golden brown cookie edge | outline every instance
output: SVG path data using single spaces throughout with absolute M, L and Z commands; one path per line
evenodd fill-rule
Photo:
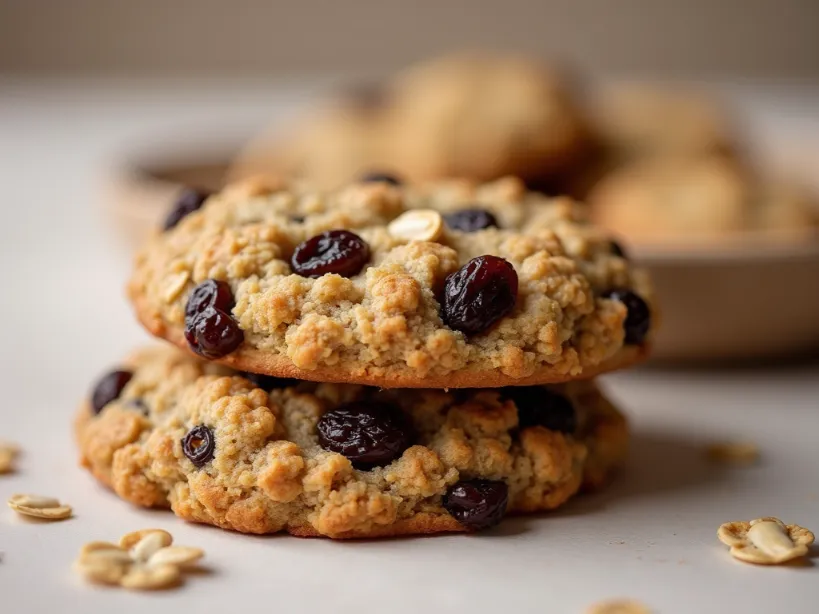
M 344 540 L 392 537 L 429 535 L 442 533 L 465 532 L 465 527 L 449 515 L 421 512 L 409 518 L 399 520 L 389 525 L 377 526 L 365 532 L 354 531 L 333 535 L 332 539 Z M 327 538 L 328 536 L 320 533 L 308 524 L 285 527 L 286 532 L 296 537 L 312 537 Z
M 365 367 L 354 373 L 344 372 L 332 367 L 320 367 L 310 370 L 299 369 L 288 359 L 265 351 L 243 346 L 231 354 L 211 361 L 238 370 L 284 378 L 289 378 L 324 383 L 340 383 L 365 385 L 383 388 L 420 388 L 439 389 L 462 388 L 497 388 L 507 386 L 523 386 L 560 383 L 589 379 L 602 374 L 627 368 L 642 362 L 650 355 L 651 345 L 646 343 L 641 345 L 625 346 L 609 359 L 595 366 L 587 368 L 575 375 L 559 372 L 549 367 L 545 367 L 526 377 L 514 378 L 502 374 L 497 371 L 481 371 L 473 370 L 421 377 L 408 377 L 394 370 L 386 374 L 367 374 Z M 187 354 L 202 358 L 192 351 L 180 330 L 169 327 L 158 317 L 150 317 L 144 299 L 132 292 L 131 299 L 138 320 L 151 335 L 169 342 Z
M 367 531 L 353 531 L 330 536 L 319 533 L 314 527 L 308 524 L 284 526 L 283 531 L 293 536 L 309 538 L 328 538 L 341 540 L 417 536 L 445 533 L 467 532 L 467 529 L 452 517 L 442 513 L 421 512 L 409 518 L 401 519 L 391 524 L 373 527 Z M 606 417 L 605 423 L 614 426 L 623 445 L 616 445 L 617 455 L 608 458 L 609 463 L 602 463 L 594 473 L 588 473 L 585 469 L 575 482 L 565 485 L 568 494 L 558 507 L 579 494 L 599 490 L 609 483 L 625 459 L 629 434 L 626 419 L 616 409 L 611 415 Z M 75 439 L 80 455 L 80 464 L 102 485 L 123 501 L 130 503 L 114 492 L 111 483 L 104 474 L 93 470 L 92 464 L 86 461 L 82 433 L 92 417 L 91 404 L 87 401 L 81 403 L 74 419 L 74 429 Z M 547 512 L 555 507 L 539 509 L 518 509 L 508 512 L 509 517 Z

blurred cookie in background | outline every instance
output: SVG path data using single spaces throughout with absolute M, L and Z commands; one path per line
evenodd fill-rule
M 725 242 L 749 232 L 788 233 L 795 238 L 801 235 L 813 236 L 817 220 L 816 205 L 810 194 L 795 184 L 763 179 L 738 163 L 719 155 L 699 157 L 654 158 L 638 162 L 608 174 L 592 191 L 589 197 L 593 219 L 600 225 L 636 244 L 649 245 L 679 245 Z
M 309 114 L 287 134 L 265 134 L 247 146 L 234 163 L 231 178 L 242 178 L 262 172 L 301 177 L 322 187 L 334 188 L 370 171 L 392 172 L 414 182 L 457 176 L 486 181 L 512 174 L 538 185 L 558 184 L 562 176 L 579 164 L 588 148 L 588 129 L 567 84 L 553 70 L 526 58 L 475 53 L 452 55 L 410 67 L 367 96 L 349 96 L 324 109 Z
M 650 158 L 685 157 L 718 154 L 730 155 L 738 149 L 733 120 L 729 118 L 729 110 L 717 99 L 692 89 L 671 85 L 625 83 L 603 87 L 591 103 L 592 121 L 597 137 L 609 156 L 621 163 Z
M 730 160 L 740 156 L 741 140 L 731 110 L 716 97 L 686 86 L 658 83 L 623 82 L 600 85 L 586 97 L 585 104 L 593 145 L 583 164 L 576 167 L 561 188 L 578 198 L 586 198 L 596 185 L 610 173 L 639 161 L 673 158 L 696 158 L 706 156 L 722 156 Z
M 344 184 L 351 179 L 376 167 L 381 168 L 386 155 L 388 142 L 382 129 L 380 106 L 353 94 L 342 96 L 321 108 L 312 110 L 301 117 L 290 130 L 274 129 L 261 135 L 246 145 L 233 162 L 229 174 L 232 179 L 245 179 L 262 175 L 275 175 L 285 177 L 303 177 L 322 187 L 330 188 Z
M 398 74 L 389 85 L 391 107 L 387 116 L 400 170 L 413 179 L 433 179 L 456 176 L 487 180 L 507 175 L 517 175 L 525 180 L 542 181 L 559 176 L 578 162 L 588 145 L 587 127 L 569 84 L 553 69 L 521 56 L 498 56 L 486 54 L 463 54 L 448 56 L 412 67 Z

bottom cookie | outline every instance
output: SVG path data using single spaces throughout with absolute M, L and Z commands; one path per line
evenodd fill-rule
M 288 532 L 295 535 L 340 538 L 375 537 L 475 530 L 495 525 L 506 514 L 555 509 L 581 489 L 600 488 L 624 461 L 629 437 L 625 419 L 590 381 L 547 386 L 476 390 L 385 390 L 353 385 L 300 382 L 239 373 L 190 357 L 172 348 L 157 347 L 138 352 L 119 370 L 103 378 L 77 416 L 76 431 L 83 466 L 122 498 L 139 506 L 171 508 L 180 518 L 247 533 Z

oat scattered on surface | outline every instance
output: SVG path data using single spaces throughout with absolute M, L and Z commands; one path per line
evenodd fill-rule
M 731 555 L 744 562 L 767 565 L 780 564 L 806 555 L 809 547 L 814 541 L 814 533 L 798 525 L 786 525 L 779 519 L 772 517 L 765 517 L 749 521 L 736 521 L 723 524 L 718 531 L 719 540 L 729 546 Z
M 75 569 L 89 581 L 102 584 L 117 585 L 125 588 L 139 590 L 152 590 L 172 587 L 180 583 L 184 569 L 191 566 L 204 556 L 204 552 L 197 548 L 172 545 L 173 541 L 172 535 L 162 529 L 147 529 L 123 535 L 118 545 L 106 542 L 91 542 L 83 546 L 75 563 Z
M 152 543 L 157 539 L 162 545 L 162 547 L 168 546 L 172 544 L 173 539 L 171 534 L 161 529 L 144 529 L 125 534 L 120 538 L 119 547 L 128 550 L 134 547 L 146 537 L 152 535 L 151 540 L 147 543 Z
M 14 462 L 19 453 L 19 447 L 13 443 L 0 441 L 0 474 L 8 473 L 12 471 L 14 466 Z
M 718 442 L 712 444 L 707 447 L 706 452 L 709 459 L 713 462 L 721 464 L 734 465 L 749 465 L 754 464 L 759 460 L 760 454 L 758 446 L 751 442 Z
M 593 605 L 588 609 L 586 614 L 651 614 L 651 611 L 644 605 L 636 601 L 625 599 L 618 599 L 598 603 Z
M 398 239 L 424 241 L 435 241 L 440 237 L 443 227 L 443 220 L 441 215 L 436 211 L 428 209 L 419 209 L 405 212 L 389 223 L 387 228 L 390 235 Z
M 54 498 L 27 494 L 15 494 L 8 501 L 8 505 L 18 513 L 27 516 L 48 520 L 62 520 L 71 517 L 73 512 L 71 506 L 60 503 L 60 501 Z

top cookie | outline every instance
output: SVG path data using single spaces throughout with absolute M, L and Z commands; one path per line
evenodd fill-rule
M 129 292 L 141 321 L 152 333 L 207 357 L 242 370 L 314 381 L 359 383 L 387 387 L 457 388 L 550 383 L 583 378 L 633 362 L 645 354 L 652 322 L 651 289 L 643 275 L 631 266 L 616 243 L 581 219 L 582 209 L 567 199 L 552 199 L 525 190 L 520 181 L 511 178 L 481 185 L 457 181 L 405 188 L 391 178 L 374 178 L 328 194 L 299 186 L 233 185 L 185 216 L 173 211 L 164 231 L 153 239 L 138 256 Z M 191 199 L 182 201 L 182 213 L 193 210 Z
M 242 178 L 261 173 L 281 173 L 286 176 L 298 176 L 323 187 L 336 188 L 356 178 L 362 172 L 375 168 L 396 172 L 416 182 L 452 177 L 465 177 L 483 182 L 511 174 L 539 184 L 551 182 L 582 158 L 587 145 L 587 127 L 568 85 L 556 72 L 531 60 L 513 55 L 455 54 L 412 66 L 381 86 L 376 96 L 354 97 L 313 115 L 283 136 L 280 129 L 251 142 L 235 163 L 232 176 Z

